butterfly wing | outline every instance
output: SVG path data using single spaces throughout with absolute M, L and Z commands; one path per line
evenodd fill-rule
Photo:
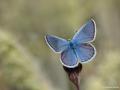
M 69 46 L 68 48 L 64 50 L 61 54 L 61 61 L 63 65 L 67 67 L 72 68 L 78 65 L 78 60 L 76 55 L 74 51 L 73 52 L 73 48 L 72 50 Z
M 90 19 L 92 20 L 90 20 L 84 25 L 79 29 L 81 30 L 78 30 L 78 31 L 74 36 L 72 39 L 72 42 L 75 43 L 79 43 L 77 44 L 81 43 L 92 42 L 94 39 L 96 35 L 96 26 L 94 20 Z
M 76 46 L 75 50 L 78 57 L 81 63 L 85 63 L 89 61 L 93 60 L 93 59 L 96 55 L 96 50 L 94 46 L 92 44 L 88 43 L 82 43 L 84 44 L 80 44 Z
M 48 45 L 52 50 L 56 52 L 60 52 L 66 49 L 68 45 L 68 41 L 64 39 L 60 38 L 56 36 L 50 35 L 46 35 L 45 38 Z

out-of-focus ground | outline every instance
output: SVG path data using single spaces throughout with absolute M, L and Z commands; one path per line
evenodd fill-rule
M 83 70 L 81 74 L 81 85 L 80 83 L 81 90 L 119 90 L 120 88 L 120 29 L 120 0 L 58 0 L 0 0 L 0 90 L 74 90 L 74 86 L 70 83 L 65 72 L 62 67 L 62 65 L 59 60 L 60 55 L 53 53 L 48 47 L 45 42 L 44 37 L 47 34 L 53 34 L 67 39 L 71 38 L 80 27 L 82 25 L 88 20 L 92 17 L 95 21 L 97 26 L 97 36 L 94 44 L 97 50 L 97 55 L 94 61 L 83 65 Z

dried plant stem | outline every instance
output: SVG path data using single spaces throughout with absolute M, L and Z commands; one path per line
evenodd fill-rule
M 76 86 L 77 90 L 80 90 L 80 85 L 79 87 L 80 83 L 79 78 L 78 80 L 78 84 Z
M 77 86 L 77 90 L 80 90 L 79 86 Z
M 68 68 L 63 66 L 64 70 L 66 71 L 71 82 L 76 86 L 77 90 L 80 90 L 80 85 L 79 87 L 80 83 L 79 78 L 79 73 L 81 72 L 82 68 L 82 64 L 79 64 L 77 67 L 73 68 Z

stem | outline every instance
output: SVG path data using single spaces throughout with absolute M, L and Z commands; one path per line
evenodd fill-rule
M 80 90 L 79 85 L 75 86 L 77 87 L 77 90 Z
M 76 87 L 77 90 L 80 90 L 79 84 L 80 86 L 79 75 L 80 71 L 81 73 L 82 68 L 82 64 L 79 64 L 77 67 L 73 68 L 68 68 L 64 66 L 63 67 L 66 72 L 67 73 L 70 80 Z
M 78 79 L 78 82 L 76 86 L 76 89 L 79 90 L 80 90 L 79 84 L 80 84 Z

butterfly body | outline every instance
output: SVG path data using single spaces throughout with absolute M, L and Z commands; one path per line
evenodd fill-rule
M 56 36 L 50 35 L 46 35 L 45 39 L 47 43 L 52 50 L 56 52 L 61 53 L 61 60 L 60 60 L 63 65 L 70 68 L 74 68 L 74 67 L 78 66 L 79 62 L 81 63 L 85 63 L 89 61 L 93 60 L 93 58 L 94 58 L 96 54 L 96 50 L 95 47 L 90 43 L 93 41 L 94 41 L 96 34 L 96 29 L 94 20 L 90 19 L 92 20 L 90 20 L 78 30 L 78 31 L 73 37 L 71 40 L 67 40 Z
M 70 48 L 74 50 L 75 48 L 73 43 L 71 42 L 69 42 L 69 44 Z
M 77 59 L 77 54 L 75 48 L 76 50 L 75 44 L 70 41 L 69 44 L 70 47 L 73 51 Z

